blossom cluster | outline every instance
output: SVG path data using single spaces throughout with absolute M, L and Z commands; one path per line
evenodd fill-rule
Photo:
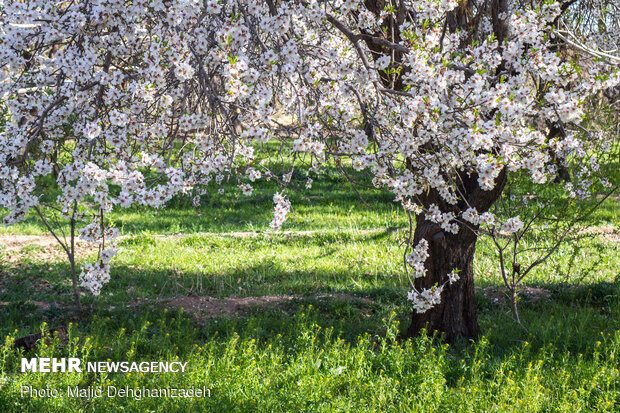
M 273 201 L 275 205 L 274 212 L 274 217 L 270 224 L 270 227 L 275 230 L 281 229 L 282 225 L 286 220 L 288 212 L 290 211 L 291 205 L 290 201 L 284 196 L 279 193 L 276 193 L 273 198 Z
M 426 270 L 424 264 L 429 255 L 428 252 L 428 242 L 424 239 L 422 239 L 409 255 L 406 256 L 407 262 L 413 269 L 414 278 L 418 278 L 422 277 L 426 275 Z
M 414 310 L 418 313 L 424 313 L 437 305 L 441 302 L 441 294 L 443 290 L 443 285 L 439 287 L 434 286 L 428 289 L 423 289 L 419 292 L 415 290 L 411 290 L 408 294 L 408 298 L 412 303 Z
M 414 287 L 408 294 L 408 299 L 417 313 L 424 313 L 441 302 L 441 294 L 445 285 L 454 283 L 459 280 L 458 271 L 456 269 L 447 274 L 447 280 L 438 286 L 436 285 L 430 288 L 423 288 L 420 292 Z M 429 245 L 427 240 L 421 239 L 410 254 L 406 255 L 406 264 L 412 267 L 414 279 L 424 277 L 427 271 L 426 266 L 426 261 L 429 256 L 428 250 Z
M 110 279 L 110 267 L 109 262 L 117 253 L 115 241 L 119 237 L 119 232 L 116 228 L 104 227 L 99 219 L 95 219 L 90 224 L 79 230 L 80 238 L 92 244 L 101 245 L 102 249 L 99 252 L 96 263 L 89 263 L 84 265 L 79 276 L 80 285 L 84 287 L 94 295 L 99 295 L 102 288 Z

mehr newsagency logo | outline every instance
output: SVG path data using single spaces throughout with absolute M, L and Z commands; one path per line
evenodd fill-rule
M 179 373 L 184 373 L 188 362 L 172 361 L 168 362 L 152 361 L 132 362 L 122 361 L 118 362 L 112 361 L 89 361 L 83 367 L 81 358 L 21 358 L 21 372 L 57 373 L 72 372 L 76 372 L 80 373 L 84 371 L 91 373 Z
M 172 361 L 143 361 L 139 362 L 117 361 L 89 361 L 84 364 L 80 358 L 21 358 L 21 373 L 80 373 L 84 372 L 93 373 L 185 373 L 188 362 Z M 68 386 L 65 392 L 50 387 L 40 388 L 24 385 L 21 389 L 21 397 L 42 398 L 70 397 L 88 398 L 107 397 L 132 398 L 136 400 L 154 397 L 177 398 L 190 398 L 211 397 L 211 390 L 204 386 L 194 386 L 186 388 L 160 387 L 150 388 L 145 386 L 134 388 L 128 386 L 118 387 L 112 385 L 104 386 L 91 386 L 84 388 L 77 386 Z

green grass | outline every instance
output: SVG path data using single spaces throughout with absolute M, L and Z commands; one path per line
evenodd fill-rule
M 260 235 L 251 239 L 202 235 L 160 239 L 149 234 L 122 239 L 111 282 L 94 301 L 92 316 L 75 319 L 67 276 L 68 267 L 63 260 L 38 260 L 35 247 L 25 247 L 18 263 L 4 265 L 0 300 L 11 303 L 0 308 L 5 345 L 0 354 L 0 406 L 9 411 L 109 411 L 115 409 L 214 411 L 418 411 L 427 409 L 466 411 L 564 411 L 617 410 L 619 397 L 618 349 L 620 345 L 617 269 L 618 244 L 594 236 L 563 247 L 555 258 L 537 270 L 527 284 L 548 289 L 551 297 L 534 302 L 523 299 L 520 313 L 530 333 L 518 329 L 507 314 L 507 308 L 477 291 L 479 317 L 486 337 L 473 346 L 462 343 L 452 348 L 426 338 L 399 340 L 411 311 L 404 298 L 404 283 L 399 278 L 398 242 L 405 234 L 390 230 L 364 233 L 354 231 L 324 232 L 308 236 Z M 38 331 L 43 321 L 53 326 L 72 322 L 69 345 L 42 347 L 30 355 L 76 356 L 93 360 L 171 360 L 176 357 L 190 364 L 187 375 L 121 374 L 18 374 L 20 355 L 10 348 L 13 338 Z M 301 297 L 282 306 L 251 309 L 247 317 L 197 320 L 189 312 L 168 309 L 154 301 L 130 308 L 126 306 L 139 298 L 163 299 L 186 294 L 189 289 L 195 294 L 219 297 L 300 293 Z M 186 387 L 205 384 L 211 391 L 211 398 L 190 400 L 128 399 L 21 399 L 20 386 L 27 385 L 64 389 L 68 386 Z M 479 286 L 499 286 L 492 251 L 480 243 L 476 271 Z M 371 305 L 355 301 L 317 300 L 315 295 L 328 292 L 345 292 L 372 299 Z M 43 310 L 33 303 L 40 301 L 57 303 Z
M 215 187 L 211 187 L 207 195 L 201 196 L 201 206 L 197 212 L 188 197 L 175 197 L 165 208 L 157 209 L 143 207 L 115 208 L 106 218 L 126 235 L 144 232 L 159 234 L 183 234 L 249 231 L 268 231 L 273 212 L 272 194 L 282 189 L 273 182 L 261 181 L 254 183 L 255 190 L 252 196 L 247 197 L 242 195 L 235 183 L 223 184 L 224 194 L 220 195 Z M 287 193 L 292 203 L 292 210 L 283 229 L 292 231 L 370 229 L 406 227 L 408 223 L 406 214 L 388 191 L 380 191 L 373 188 L 358 187 L 356 193 L 346 178 L 334 167 L 329 165 L 315 173 L 296 172 Z M 562 185 L 543 186 L 532 184 L 530 178 L 514 175 L 514 191 L 519 201 L 524 194 L 536 194 L 538 201 L 554 200 L 565 195 Z M 582 222 L 586 225 L 620 225 L 619 203 L 617 197 L 608 198 L 590 215 Z M 42 235 L 48 231 L 35 212 L 31 210 L 26 220 L 9 227 L 0 227 L 0 233 Z M 48 181 L 41 195 L 43 200 L 55 200 L 58 194 L 53 181 Z M 527 216 L 527 211 L 518 200 L 511 210 L 510 216 L 520 214 L 524 220 Z M 348 173 L 358 182 L 369 182 L 367 173 L 352 171 Z M 612 172 L 606 173 L 612 182 L 620 182 L 620 178 L 616 162 Z M 598 202 L 597 198 L 581 203 L 580 208 L 573 208 L 574 212 L 584 210 Z M 563 204 L 551 204 L 548 215 L 562 213 Z M 314 179 L 313 188 L 305 189 L 304 184 L 308 176 Z M 0 218 L 7 211 L 0 207 Z M 504 216 L 504 211 L 499 210 L 499 217 Z M 65 223 L 64 228 L 66 232 L 69 226 Z
M 206 411 L 394 411 L 620 411 L 620 303 L 619 244 L 616 236 L 584 235 L 564 245 L 525 280 L 525 287 L 542 288 L 548 295 L 537 300 L 523 295 L 519 312 L 528 332 L 515 325 L 502 298 L 497 255 L 487 242 L 479 241 L 475 261 L 478 317 L 485 336 L 476 343 L 445 344 L 438 338 L 403 338 L 411 312 L 405 296 L 407 286 L 402 273 L 402 248 L 406 218 L 388 195 L 369 190 L 361 191 L 368 205 L 363 204 L 334 171 L 327 171 L 310 192 L 291 192 L 294 209 L 284 229 L 294 233 L 282 234 L 266 231 L 271 220 L 273 184 L 258 185 L 256 196 L 238 201 L 233 186 L 222 196 L 205 197 L 200 217 L 182 200 L 175 200 L 170 209 L 115 211 L 110 217 L 126 236 L 119 241 L 119 254 L 112 262 L 112 279 L 99 297 L 86 299 L 91 312 L 82 315 L 73 308 L 68 264 L 61 254 L 50 254 L 48 249 L 29 244 L 18 250 L 0 247 L 0 412 Z M 65 374 L 19 373 L 21 356 L 74 356 L 89 360 L 138 361 L 187 360 L 187 374 Z M 65 390 L 67 386 L 208 387 L 212 397 L 196 399 L 21 398 L 22 385 Z M 169 307 L 166 302 L 174 297 L 195 295 L 220 298 L 295 295 L 280 305 L 250 307 L 241 317 L 195 317 L 192 311 Z M 16 338 L 55 326 L 68 326 L 69 341 L 53 340 L 23 354 L 11 347 Z M 591 226 L 618 226 L 618 200 L 610 199 L 586 223 Z M 42 226 L 32 216 L 24 223 L 2 231 L 10 233 L 44 234 Z M 550 244 L 552 235 L 542 231 L 525 239 L 525 246 Z M 217 232 L 256 231 L 255 237 L 224 236 Z M 335 292 L 351 295 L 348 301 L 324 296 Z M 93 257 L 80 256 L 80 264 Z M 522 192 L 531 190 L 522 182 Z
M 505 341 L 506 332 L 492 329 L 475 345 L 452 348 L 424 337 L 406 341 L 398 340 L 398 313 L 388 313 L 384 319 L 377 321 L 376 331 L 347 339 L 342 326 L 335 326 L 324 315 L 335 310 L 309 306 L 298 308 L 286 319 L 274 312 L 251 316 L 243 320 L 219 320 L 200 327 L 183 313 L 173 313 L 160 309 L 132 316 L 127 312 L 99 314 L 83 325 L 71 325 L 68 345 L 61 349 L 56 341 L 37 350 L 36 356 L 74 356 L 90 360 L 183 360 L 189 363 L 188 374 L 112 374 L 105 376 L 85 373 L 4 375 L 0 402 L 6 411 L 120 411 L 124 409 L 146 411 L 413 411 L 613 411 L 618 409 L 618 353 L 620 349 L 620 333 L 605 331 L 592 335 L 582 343 L 576 343 L 558 334 L 554 319 L 536 325 L 540 332 L 530 337 L 512 333 L 513 339 Z M 69 386 L 189 387 L 207 385 L 212 397 L 203 399 L 119 399 L 97 398 L 89 401 L 76 399 L 22 399 L 19 394 L 22 385 L 64 389 Z M 17 357 L 10 348 L 12 338 L 8 338 L 0 353 L 0 367 L 4 372 L 18 369 Z M 579 318 L 595 316 L 583 314 Z
M 275 183 L 262 181 L 256 183 L 254 195 L 248 197 L 241 195 L 239 189 L 233 184 L 224 185 L 225 193 L 221 195 L 217 193 L 217 188 L 202 198 L 202 204 L 197 214 L 192 206 L 190 198 L 174 198 L 166 208 L 156 209 L 137 207 L 126 209 L 117 208 L 106 217 L 125 234 L 148 231 L 153 233 L 164 234 L 207 232 L 260 231 L 270 230 L 269 224 L 273 216 L 273 194 L 280 190 Z M 316 230 L 361 228 L 365 229 L 404 226 L 408 220 L 390 194 L 372 189 L 359 189 L 363 200 L 352 190 L 347 180 L 330 167 L 324 172 L 312 175 L 315 181 L 311 190 L 302 189 L 306 175 L 295 174 L 296 182 L 286 191 L 293 205 L 285 230 Z M 46 235 L 46 229 L 35 212 L 31 211 L 26 220 L 10 227 L 0 227 L 0 233 Z M 45 199 L 55 199 L 56 195 L 50 182 L 50 189 L 46 190 Z M 0 208 L 0 217 L 6 211 Z

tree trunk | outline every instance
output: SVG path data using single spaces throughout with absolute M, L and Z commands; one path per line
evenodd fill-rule
M 461 225 L 457 234 L 444 232 L 439 225 L 425 219 L 423 214 L 416 216 L 416 225 L 412 245 L 416 246 L 423 238 L 428 242 L 428 257 L 425 263 L 427 275 L 415 280 L 415 286 L 418 291 L 430 288 L 435 285 L 443 285 L 448 279 L 447 275 L 454 270 L 459 270 L 459 280 L 451 284 L 446 284 L 441 294 L 441 303 L 424 313 L 413 312 L 411 324 L 408 331 L 409 336 L 418 335 L 423 328 L 430 334 L 436 332 L 443 333 L 446 340 L 453 343 L 457 338 L 474 339 L 480 334 L 476 313 L 473 266 L 478 226 Z M 432 204 L 438 205 L 443 212 L 452 211 L 458 216 L 469 207 L 473 207 L 481 214 L 488 211 L 502 193 L 507 181 L 507 173 L 505 167 L 496 179 L 494 188 L 490 191 L 484 190 L 479 186 L 476 174 L 459 173 L 456 180 L 461 197 L 456 205 L 448 205 L 435 190 L 431 190 L 419 201 L 427 208 Z
M 445 286 L 441 295 L 441 303 L 424 313 L 413 312 L 411 324 L 407 335 L 412 336 L 419 334 L 425 327 L 428 333 L 439 332 L 444 333 L 446 341 L 451 342 L 458 338 L 475 339 L 480 333 L 480 328 L 477 321 L 475 301 L 473 263 L 477 236 L 471 229 L 463 228 L 457 234 L 445 233 L 438 225 L 423 219 L 418 219 L 414 235 L 414 246 L 422 239 L 426 239 L 429 245 L 429 257 L 426 262 L 427 276 L 416 279 L 415 284 L 417 291 L 431 287 L 436 284 L 441 285 L 447 280 L 447 276 L 453 269 L 459 269 L 459 280 L 454 283 Z
M 411 336 L 416 335 L 425 327 L 429 333 L 436 331 L 443 333 L 448 341 L 453 341 L 457 338 L 474 338 L 480 334 L 480 328 L 477 322 L 474 291 L 473 262 L 477 237 L 476 232 L 477 228 L 468 228 L 463 225 L 457 234 L 444 233 L 437 224 L 427 221 L 420 214 L 416 219 L 416 227 L 414 235 L 414 246 L 422 239 L 427 239 L 429 246 L 429 257 L 426 262 L 427 276 L 415 280 L 415 287 L 419 290 L 445 284 L 448 273 L 455 269 L 459 270 L 460 279 L 452 285 L 445 285 L 441 295 L 441 303 L 422 314 L 413 313 L 411 325 L 407 333 Z M 457 171 L 455 181 L 458 187 L 459 201 L 456 205 L 448 205 L 436 191 L 432 189 L 420 197 L 416 197 L 415 201 L 427 209 L 433 203 L 443 212 L 453 211 L 457 217 L 469 207 L 474 207 L 481 214 L 487 211 L 500 196 L 506 183 L 506 172 L 504 168 L 496 180 L 494 189 L 490 191 L 482 190 L 477 181 L 478 176 L 473 172 Z M 481 16 L 480 5 L 472 1 L 464 0 L 459 2 L 459 6 L 448 13 L 445 30 L 450 33 L 460 31 L 467 35 L 461 39 L 463 48 L 475 39 Z M 404 67 L 399 73 L 388 76 L 382 71 L 378 73 L 382 83 L 387 88 L 403 91 L 402 76 L 407 73 L 407 65 L 402 62 L 403 54 L 365 39 L 367 47 L 376 56 L 389 56 L 393 62 L 394 67 Z M 407 19 L 405 1 L 398 2 L 398 13 L 389 13 L 383 21 L 381 30 L 367 34 L 393 42 L 398 43 L 402 40 L 400 28 Z M 508 11 L 509 0 L 492 0 L 483 4 L 483 9 L 488 6 L 494 35 L 501 46 L 509 31 L 507 20 L 503 19 L 503 15 Z M 396 4 L 385 0 L 364 0 L 366 8 L 378 15 L 389 5 Z M 415 160 L 407 159 L 407 167 L 416 175 Z M 429 144 L 423 149 L 431 153 L 439 149 Z M 496 71 L 501 73 L 504 61 Z M 495 114 L 490 114 L 488 119 L 493 119 Z

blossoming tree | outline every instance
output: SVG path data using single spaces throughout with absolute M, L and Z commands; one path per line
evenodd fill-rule
M 64 248 L 71 263 L 75 296 L 79 303 L 78 283 L 97 295 L 108 279 L 118 231 L 108 226 L 104 215 L 115 207 L 126 208 L 136 204 L 159 208 L 176 195 L 190 195 L 198 206 L 201 196 L 228 179 L 236 180 L 242 193 L 251 195 L 253 182 L 268 177 L 287 185 L 293 169 L 277 176 L 260 161 L 261 144 L 276 139 L 292 148 L 293 168 L 311 164 L 315 169 L 328 159 L 351 159 L 353 169 L 370 171 L 374 186 L 389 189 L 414 221 L 404 258 L 414 311 L 410 334 L 426 327 L 446 333 L 448 339 L 478 335 L 474 301 L 473 258 L 479 232 L 521 234 L 527 227 L 518 215 L 502 221 L 490 209 L 502 195 L 509 175 L 520 170 L 541 186 L 551 182 L 566 165 L 579 165 L 580 185 L 569 189 L 578 197 L 589 197 L 600 174 L 591 155 L 606 149 L 606 135 L 591 133 L 582 125 L 585 98 L 618 85 L 617 58 L 578 37 L 580 33 L 563 21 L 577 2 L 542 1 L 535 7 L 507 0 L 391 0 L 266 0 L 34 0 L 0 2 L 0 96 L 10 116 L 0 136 L 0 205 L 10 210 L 3 223 L 10 226 L 34 209 Z M 78 236 L 99 246 L 98 260 L 76 271 L 74 239 Z M 280 229 L 291 206 L 284 193 L 277 193 L 273 229 Z M 52 183 L 59 188 L 58 199 L 45 200 L 41 195 Z M 70 221 L 70 233 L 66 238 L 54 224 L 56 218 Z

